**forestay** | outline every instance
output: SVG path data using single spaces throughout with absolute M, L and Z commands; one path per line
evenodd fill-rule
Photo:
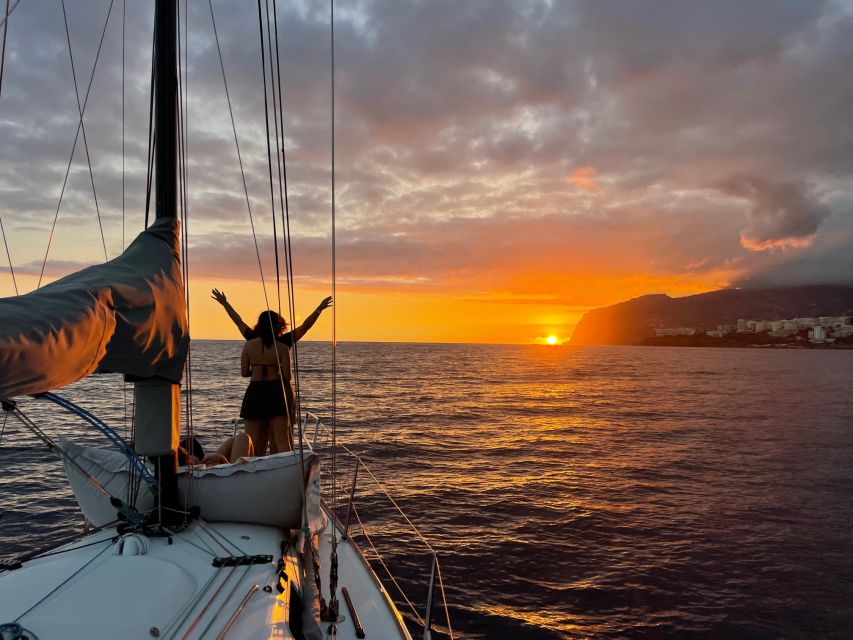
M 179 222 L 173 219 L 160 219 L 141 233 L 120 256 L 104 264 L 93 266 L 63 278 L 25 295 L 0 299 L 0 398 L 37 393 L 60 388 L 94 372 L 114 372 L 145 378 L 158 376 L 174 383 L 180 382 L 189 344 L 183 285 L 179 257 Z

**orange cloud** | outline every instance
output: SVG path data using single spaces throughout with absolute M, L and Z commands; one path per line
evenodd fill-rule
M 588 192 L 596 192 L 600 189 L 595 177 L 598 173 L 597 169 L 592 166 L 585 166 L 576 169 L 571 173 L 568 179 L 570 183 Z
M 762 240 L 749 237 L 743 233 L 740 238 L 741 245 L 747 249 L 755 251 L 763 251 L 775 249 L 785 249 L 806 248 L 812 245 L 816 234 L 814 234 L 804 237 L 794 237 L 766 240 Z

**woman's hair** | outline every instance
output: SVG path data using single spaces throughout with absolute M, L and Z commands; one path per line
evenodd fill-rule
M 263 343 L 267 347 L 272 347 L 275 339 L 282 334 L 286 326 L 286 322 L 278 313 L 271 311 L 265 311 L 260 314 L 256 325 L 251 331 L 251 337 L 256 338 L 261 338 Z
M 188 454 L 192 455 L 199 463 L 205 456 L 204 449 L 196 437 L 184 437 L 180 442 L 178 453 L 178 462 L 179 466 L 186 466 L 188 461 L 187 456 Z

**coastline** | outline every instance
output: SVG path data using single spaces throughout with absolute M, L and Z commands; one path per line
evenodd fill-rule
M 853 341 L 840 341 L 820 343 L 814 343 L 803 339 L 779 338 L 764 334 L 737 334 L 721 337 L 714 337 L 703 334 L 693 335 L 661 336 L 648 337 L 634 344 L 634 346 L 700 347 L 721 348 L 756 348 L 789 349 L 830 349 L 849 350 L 853 349 Z

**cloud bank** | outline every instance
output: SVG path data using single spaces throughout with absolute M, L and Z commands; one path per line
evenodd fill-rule
M 732 284 L 850 281 L 853 189 L 853 84 L 844 81 L 853 60 L 853 11 L 849 2 L 782 0 L 685 3 L 674 0 L 403 2 L 388 0 L 340 0 L 336 28 L 336 127 L 338 272 L 351 286 L 377 290 L 435 290 L 522 300 L 549 297 L 557 304 L 604 304 L 647 289 L 679 293 Z M 23 2 L 11 18 L 0 116 L 0 209 L 16 263 L 24 270 L 42 261 L 73 139 L 76 108 L 61 15 L 53 5 Z M 188 17 L 187 101 L 190 254 L 194 274 L 252 279 L 258 271 L 207 7 L 190 5 Z M 330 159 L 329 26 L 326 8 L 303 2 L 278 3 L 289 207 L 298 277 L 320 283 L 329 273 Z M 122 117 L 121 14 L 111 15 L 85 118 L 110 256 L 143 224 L 151 22 L 148 5 L 128 3 L 124 117 Z M 257 16 L 247 8 L 220 1 L 214 5 L 256 226 L 266 265 L 271 262 L 272 233 Z M 61 265 L 97 260 L 99 243 L 88 170 L 78 148 L 60 213 L 52 273 Z M 78 81 L 88 80 L 109 3 L 92 0 L 69 17 Z
M 731 177 L 720 185 L 721 191 L 748 201 L 751 205 L 747 215 L 748 226 L 741 232 L 741 243 L 745 248 L 760 251 L 771 249 L 798 248 L 811 246 L 821 222 L 829 215 L 829 209 L 802 187 L 793 183 L 775 183 L 752 176 L 740 175 Z

